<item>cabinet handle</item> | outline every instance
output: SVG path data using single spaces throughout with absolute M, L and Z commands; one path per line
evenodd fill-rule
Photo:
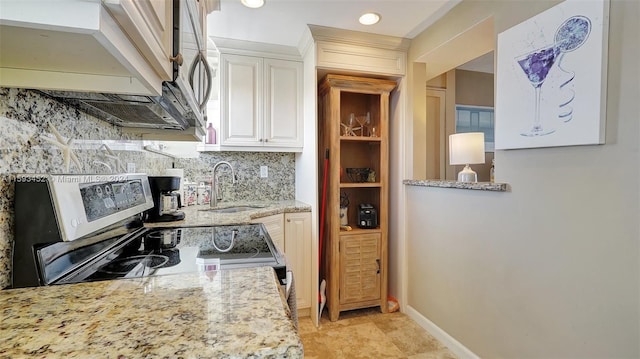
M 287 222 L 291 222 L 291 219 L 287 219 Z
M 263 139 L 259 139 L 259 142 L 263 142 Z
M 268 139 L 265 139 L 264 142 L 268 142 Z
M 377 269 L 377 274 L 381 273 L 380 272 L 380 259 L 376 259 Z
M 182 55 L 181 53 L 177 53 L 177 55 L 169 58 L 170 60 L 170 62 L 175 62 L 180 66 L 182 66 L 184 60 Z

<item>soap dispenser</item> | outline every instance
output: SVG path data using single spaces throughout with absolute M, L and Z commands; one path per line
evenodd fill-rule
M 209 123 L 207 129 L 206 140 L 206 144 L 216 144 L 216 131 L 212 124 L 213 123 Z

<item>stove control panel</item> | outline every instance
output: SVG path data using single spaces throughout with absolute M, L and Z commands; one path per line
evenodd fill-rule
M 48 198 L 42 198 L 43 202 L 51 199 L 55 211 L 52 215 L 57 219 L 59 228 L 63 241 L 72 241 L 92 233 L 135 215 L 139 214 L 153 207 L 153 201 L 147 175 L 143 174 L 93 175 L 60 175 L 50 174 L 26 175 L 17 176 L 16 181 L 21 184 L 39 186 L 45 184 L 49 194 Z

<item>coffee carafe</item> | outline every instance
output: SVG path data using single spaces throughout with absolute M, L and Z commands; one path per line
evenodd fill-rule
M 182 207 L 180 192 L 178 192 L 180 185 L 180 177 L 172 176 L 148 176 L 152 196 L 154 201 L 154 207 L 147 211 L 147 222 L 166 222 L 182 220 L 185 216 L 184 212 L 177 210 Z

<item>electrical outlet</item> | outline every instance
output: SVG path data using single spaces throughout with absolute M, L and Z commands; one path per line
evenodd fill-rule
M 135 173 L 136 171 L 136 167 L 135 163 L 127 163 L 127 172 L 130 173 Z
M 267 178 L 268 176 L 268 166 L 260 166 L 260 177 L 263 178 Z

